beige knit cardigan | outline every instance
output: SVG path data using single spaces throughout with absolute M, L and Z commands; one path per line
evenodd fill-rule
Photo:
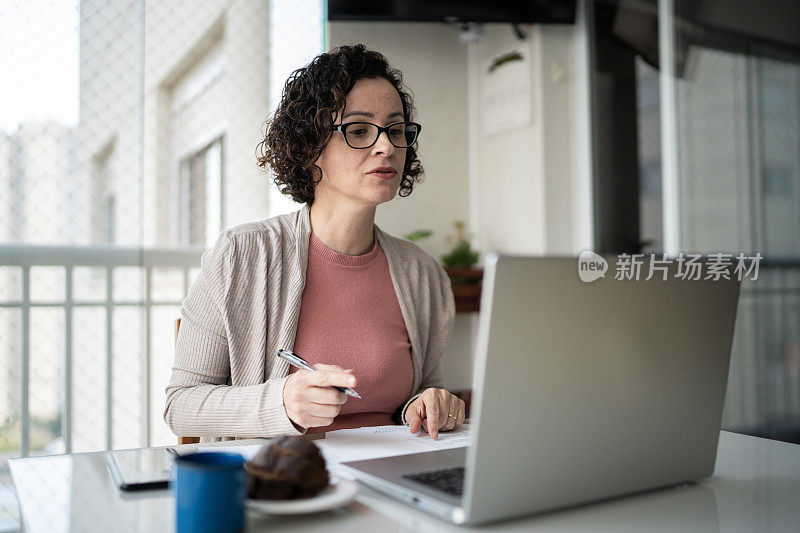
M 310 234 L 309 205 L 296 212 L 238 226 L 223 232 L 216 243 L 203 254 L 200 273 L 182 304 L 181 321 L 170 382 L 166 389 L 164 420 L 177 436 L 201 436 L 203 442 L 245 438 L 300 434 L 287 416 L 283 403 L 283 387 L 289 372 L 288 362 L 275 356 L 280 348 L 292 350 L 294 344 L 305 280 Z M 406 407 L 424 388 L 441 386 L 441 356 L 452 333 L 455 309 L 450 280 L 440 264 L 413 242 L 384 232 L 375 225 L 374 232 L 387 257 L 390 273 L 409 337 L 413 370 L 413 384 Z

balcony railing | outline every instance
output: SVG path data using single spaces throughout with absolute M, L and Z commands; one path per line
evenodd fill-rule
M 771 256 L 761 260 L 759 280 L 742 282 L 727 392 L 723 428 L 733 431 L 800 443 L 800 256 Z
M 151 445 L 155 406 L 151 406 L 151 366 L 153 354 L 151 309 L 160 306 L 175 306 L 176 313 L 182 297 L 187 293 L 193 274 L 199 266 L 202 249 L 154 249 L 99 247 L 67 247 L 0 245 L 0 268 L 17 268 L 20 278 L 18 299 L 0 299 L 0 308 L 18 309 L 20 313 L 21 344 L 19 362 L 19 401 L 20 445 L 15 455 L 28 456 L 31 452 L 30 370 L 31 354 L 31 310 L 40 307 L 60 307 L 64 313 L 61 383 L 62 393 L 58 412 L 63 449 L 67 452 L 73 451 L 73 389 L 74 311 L 82 307 L 102 308 L 105 315 L 105 390 L 105 448 L 113 448 L 114 414 L 114 347 L 113 314 L 120 308 L 134 306 L 142 311 L 143 347 L 140 360 L 142 378 L 138 400 L 142 414 L 139 445 Z M 800 260 L 793 258 L 763 258 L 758 281 L 745 280 L 741 293 L 724 425 L 731 429 L 769 426 L 800 420 L 800 338 Z M 63 298 L 43 302 L 31 297 L 31 269 L 41 267 L 57 267 L 63 271 Z M 103 298 L 88 299 L 75 297 L 73 274 L 78 267 L 91 267 L 105 271 Z M 135 267 L 143 277 L 139 298 L 115 298 L 114 271 L 126 267 Z M 153 298 L 154 270 L 169 269 L 180 272 L 180 287 L 173 287 L 172 298 Z M 171 345 L 159 352 L 161 358 L 171 354 Z
M 75 316 L 81 308 L 98 308 L 105 316 L 105 328 L 97 334 L 105 338 L 104 369 L 94 369 L 96 378 L 105 382 L 104 442 L 100 443 L 102 430 L 97 429 L 93 449 L 115 447 L 114 428 L 131 423 L 129 419 L 115 417 L 115 345 L 123 340 L 115 337 L 112 318 L 122 307 L 141 310 L 142 351 L 134 350 L 141 377 L 135 399 L 143 415 L 134 445 L 153 445 L 153 422 L 158 420 L 160 406 L 150 404 L 159 396 L 151 394 L 154 335 L 153 309 L 173 306 L 176 317 L 179 304 L 199 266 L 203 249 L 161 249 L 0 245 L 0 313 L 11 308 L 19 327 L 19 349 L 5 352 L 17 354 L 18 374 L 18 394 L 0 388 L 0 393 L 18 398 L 12 418 L 0 413 L 0 428 L 5 434 L 18 431 L 7 421 L 17 419 L 20 446 L 0 440 L 5 449 L 0 449 L 0 524 L 17 522 L 16 505 L 7 466 L 7 458 L 42 453 L 39 448 L 31 449 L 31 422 L 42 423 L 31 416 L 31 339 L 53 334 L 54 327 L 31 327 L 31 310 L 58 307 L 63 311 L 63 331 L 55 331 L 60 338 L 56 354 L 48 354 L 50 363 L 59 366 L 62 393 L 56 407 L 47 422 L 57 427 L 48 438 L 63 441 L 63 447 L 43 452 L 74 451 L 75 440 L 73 401 L 84 393 L 74 396 L 73 377 L 76 331 L 81 326 Z M 800 258 L 764 258 L 761 263 L 761 274 L 757 281 L 746 281 L 742 286 L 723 425 L 726 429 L 788 440 L 800 434 Z M 139 273 L 141 286 L 122 298 L 116 296 L 115 271 L 130 268 Z M 87 267 L 105 274 L 95 278 L 95 293 L 102 297 L 86 298 L 76 290 L 76 272 Z M 38 289 L 31 272 L 49 266 L 63 273 L 63 287 Z M 165 374 L 172 355 L 171 337 L 163 332 L 167 324 L 159 324 L 161 331 L 155 375 Z M 171 282 L 171 297 L 163 297 L 163 291 L 154 291 L 155 275 L 163 269 L 178 273 Z M 9 278 L 17 276 L 13 293 L 9 298 Z M 11 362 L 0 359 L 0 371 L 11 368 Z M 164 427 L 159 438 L 166 439 L 172 437 Z M 6 386 L 17 378 L 7 371 Z M 3 333 L 4 318 L 0 315 L 0 339 Z M 58 293 L 57 298 L 40 296 L 49 292 Z M 0 345 L 0 354 L 8 347 Z
M 178 306 L 181 298 L 153 299 L 154 270 L 166 269 L 181 272 L 179 294 L 186 295 L 193 274 L 199 266 L 203 248 L 169 249 L 157 249 L 96 247 L 0 245 L 0 265 L 8 271 L 9 267 L 20 273 L 19 298 L 0 301 L 0 311 L 4 308 L 18 309 L 21 315 L 21 342 L 19 368 L 20 401 L 19 412 L 21 429 L 19 455 L 25 457 L 30 454 L 31 424 L 30 401 L 31 309 L 39 307 L 61 307 L 64 312 L 62 389 L 60 412 L 60 433 L 66 453 L 73 451 L 73 400 L 72 379 L 74 339 L 73 313 L 76 308 L 89 307 L 104 309 L 106 330 L 100 334 L 105 335 L 105 446 L 111 450 L 114 424 L 114 346 L 113 315 L 120 307 L 133 307 L 141 309 L 143 316 L 143 351 L 141 360 L 143 380 L 141 398 L 143 446 L 152 444 L 151 390 L 152 334 L 151 311 L 156 306 Z M 58 267 L 63 270 L 63 299 L 40 302 L 31 299 L 31 268 Z M 97 299 L 79 299 L 75 297 L 74 284 L 75 268 L 86 267 L 105 272 L 104 297 Z M 115 299 L 114 270 L 132 266 L 141 271 L 143 289 L 138 299 Z

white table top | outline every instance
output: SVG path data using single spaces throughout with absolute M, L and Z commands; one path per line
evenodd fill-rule
M 488 531 L 664 531 L 798 531 L 800 527 L 800 446 L 722 431 L 714 476 L 700 482 L 477 528 Z M 106 469 L 106 451 L 11 460 L 10 466 L 26 531 L 71 531 L 86 532 L 129 531 L 143 532 L 173 531 L 173 501 L 169 490 L 123 496 L 114 485 Z M 470 529 L 451 525 L 362 487 L 357 500 L 345 508 L 315 515 L 284 517 L 268 517 L 248 511 L 248 531 L 277 530 L 360 533 L 366 531 L 452 531 Z M 189 450 L 195 445 L 177 447 Z M 236 441 L 242 444 L 260 441 Z

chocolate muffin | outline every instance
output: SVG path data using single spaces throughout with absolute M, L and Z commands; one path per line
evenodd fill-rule
M 281 500 L 305 498 L 315 496 L 328 485 L 329 479 L 324 459 L 314 443 L 303 437 L 279 437 L 263 447 L 245 466 L 248 477 L 248 497 L 252 499 L 274 499 Z

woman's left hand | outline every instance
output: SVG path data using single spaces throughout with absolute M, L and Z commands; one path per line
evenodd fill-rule
M 406 420 L 410 425 L 411 433 L 417 433 L 422 427 L 434 439 L 438 438 L 438 432 L 454 430 L 463 425 L 465 417 L 465 402 L 445 389 L 428 388 L 408 406 L 405 415 Z

